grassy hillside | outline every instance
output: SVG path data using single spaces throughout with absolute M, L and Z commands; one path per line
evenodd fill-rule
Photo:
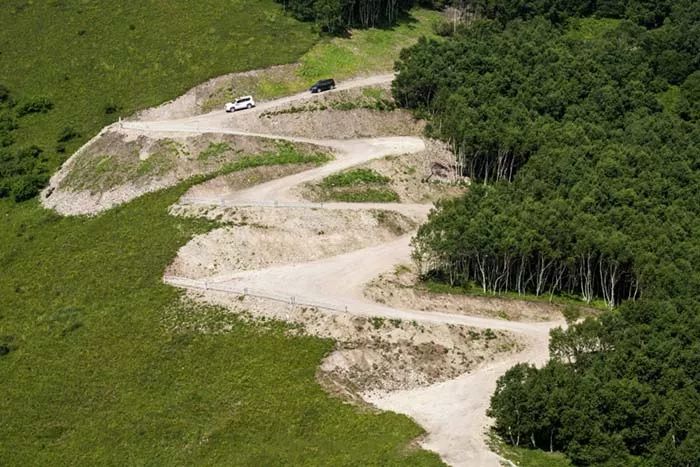
M 257 326 L 243 323 L 218 310 L 188 308 L 179 303 L 179 291 L 161 283 L 160 276 L 178 247 L 196 233 L 205 231 L 211 224 L 171 217 L 166 210 L 187 187 L 180 187 L 144 197 L 93 219 L 60 218 L 31 202 L 16 206 L 1 202 L 0 259 L 0 346 L 10 351 L 0 358 L 0 416 L 4 423 L 0 435 L 0 458 L 4 465 L 131 464 L 323 465 L 438 465 L 437 456 L 405 447 L 421 430 L 404 416 L 363 412 L 330 397 L 315 383 L 314 376 L 319 360 L 332 348 L 332 342 L 311 338 L 287 336 L 284 325 Z
M 351 37 L 318 39 L 308 24 L 299 23 L 284 15 L 281 7 L 272 1 L 210 0 L 195 3 L 182 1 L 142 3 L 128 0 L 115 7 L 89 1 L 59 0 L 34 4 L 19 0 L 9 0 L 0 12 L 0 56 L 0 198 L 7 196 L 20 200 L 33 196 L 63 160 L 103 126 L 135 111 L 164 102 L 212 76 L 292 62 L 300 64 L 234 81 L 235 94 L 252 94 L 262 99 L 300 91 L 319 78 L 331 76 L 341 79 L 354 75 L 390 71 L 401 49 L 417 40 L 420 35 L 431 35 L 431 26 L 438 16 L 437 12 L 417 9 L 391 29 L 353 31 Z M 233 96 L 231 89 L 224 89 L 206 104 L 205 109 L 217 108 Z
M 403 18 L 392 28 L 360 30 L 353 30 L 349 37 L 325 37 L 303 54 L 298 61 L 298 66 L 291 66 L 261 74 L 250 78 L 243 78 L 234 83 L 236 95 L 252 94 L 261 99 L 269 99 L 304 91 L 317 80 L 330 77 L 340 80 L 355 76 L 390 72 L 402 49 L 413 44 L 422 36 L 434 37 L 433 26 L 440 18 L 440 12 L 417 8 Z M 235 96 L 227 90 L 205 104 L 207 110 L 218 108 L 226 101 Z
M 289 18 L 273 0 L 204 0 L 200 1 L 172 0 L 167 2 L 126 0 L 111 3 L 77 0 L 61 0 L 30 2 L 23 0 L 5 0 L 0 12 L 0 81 L 19 103 L 40 97 L 47 97 L 54 105 L 51 111 L 18 118 L 19 129 L 14 132 L 17 147 L 36 145 L 44 149 L 52 168 L 103 126 L 138 109 L 158 104 L 181 94 L 189 88 L 211 77 L 230 72 L 258 68 L 295 61 L 316 42 L 317 38 L 310 26 Z M 59 135 L 65 127 L 73 127 L 81 136 L 67 144 L 65 155 L 55 151 Z
M 331 341 L 289 336 L 284 325 L 249 325 L 217 310 L 182 305 L 179 291 L 161 284 L 161 275 L 179 247 L 193 235 L 211 228 L 209 223 L 170 217 L 166 210 L 188 186 L 151 194 L 92 219 L 58 217 L 33 201 L 17 204 L 0 199 L 0 420 L 0 463 L 6 465 L 185 464 L 262 465 L 439 465 L 437 456 L 406 446 L 422 430 L 405 417 L 361 411 L 329 396 L 313 380 L 320 359 L 333 347 Z M 15 146 L 41 145 L 51 168 L 104 125 L 122 115 L 161 102 L 214 75 L 297 60 L 316 40 L 309 27 L 287 18 L 271 0 L 137 2 L 126 0 L 112 4 L 83 0 L 24 1 L 7 0 L 0 10 L 0 80 L 18 102 L 45 95 L 55 106 L 49 111 L 19 118 Z M 81 135 L 68 141 L 65 154 L 54 151 L 60 132 L 69 125 Z

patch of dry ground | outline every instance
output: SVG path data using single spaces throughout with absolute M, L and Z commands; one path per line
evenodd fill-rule
M 363 108 L 381 105 L 393 105 L 386 85 L 367 85 L 363 82 L 344 84 L 349 88 L 316 96 L 310 101 L 304 96 L 293 96 L 254 110 L 229 115 L 222 112 L 208 115 L 223 122 L 222 133 L 201 133 L 196 123 L 190 132 L 158 131 L 128 128 L 117 123 L 105 129 L 71 157 L 52 178 L 50 185 L 41 195 L 44 205 L 66 215 L 93 214 L 125 202 L 149 192 L 171 186 L 193 175 L 211 173 L 246 155 L 254 155 L 273 150 L 277 144 L 273 139 L 227 134 L 226 127 L 233 128 L 238 132 L 294 137 L 305 136 L 314 140 L 355 138 L 362 136 L 421 134 L 424 124 L 414 119 L 408 112 L 401 110 L 382 111 Z M 145 112 L 138 117 L 173 117 L 179 113 L 168 114 L 169 105 L 177 107 L 176 102 Z M 301 151 L 314 152 L 320 150 L 315 146 L 297 142 L 293 144 Z M 317 110 L 286 113 L 298 103 Z M 193 90 L 192 95 L 206 94 L 207 84 L 197 91 Z M 182 96 L 183 102 L 203 97 Z M 273 171 L 260 171 L 258 175 L 274 175 Z M 257 72 L 244 74 L 254 81 Z M 337 106 L 352 106 L 348 110 L 338 110 Z M 200 189 L 206 191 L 214 185 Z
M 425 140 L 426 147 L 425 151 L 399 156 L 390 156 L 383 159 L 377 159 L 361 166 L 374 170 L 390 179 L 389 187 L 399 195 L 401 202 L 408 203 L 433 203 L 441 199 L 456 197 L 466 192 L 468 180 L 460 177 L 452 176 L 447 179 L 431 176 L 431 169 L 436 163 L 448 167 L 455 164 L 455 156 L 445 143 L 435 140 Z
M 548 303 L 506 299 L 495 297 L 484 297 L 464 295 L 431 293 L 420 286 L 415 266 L 407 264 L 396 266 L 395 271 L 382 274 L 365 288 L 365 296 L 373 301 L 397 308 L 411 308 L 416 310 L 446 312 L 490 317 L 516 321 L 523 321 L 542 322 L 562 319 L 561 306 Z
M 444 178 L 431 176 L 431 169 L 436 163 L 448 167 L 454 165 L 455 157 L 446 144 L 436 140 L 425 140 L 426 149 L 419 152 L 397 156 L 390 156 L 359 165 L 349 170 L 364 168 L 373 170 L 389 179 L 386 188 L 398 194 L 400 203 L 416 203 L 431 204 L 440 199 L 456 197 L 466 192 L 468 185 L 468 180 L 455 177 Z M 298 196 L 314 202 L 321 202 L 328 199 L 327 189 L 321 185 L 321 181 L 305 183 L 296 190 Z
M 521 349 L 521 345 L 510 333 L 446 324 L 437 324 L 363 317 L 322 311 L 312 308 L 263 300 L 248 296 L 244 297 L 210 291 L 206 293 L 189 291 L 188 296 L 198 301 L 225 307 L 233 312 L 256 319 L 272 319 L 283 320 L 298 326 L 298 331 L 324 338 L 332 338 L 336 343 L 336 349 L 322 363 L 317 376 L 324 386 L 337 393 L 359 402 L 357 395 L 364 391 L 406 389 L 424 386 L 454 378 L 480 365 Z
M 45 206 L 67 215 L 93 214 L 130 200 L 147 193 L 171 186 L 194 175 L 211 173 L 244 157 L 277 151 L 280 143 L 275 140 L 255 137 L 208 133 L 198 134 L 162 134 L 120 130 L 116 126 L 95 138 L 72 157 L 51 180 L 50 187 L 41 195 Z M 287 142 L 301 152 L 313 153 L 319 151 L 319 147 L 306 144 Z M 276 174 L 274 170 L 256 172 L 259 176 Z
M 213 219 L 229 225 L 194 238 L 179 250 L 175 260 L 168 268 L 166 275 L 199 279 L 217 275 L 264 268 L 274 265 L 311 261 L 390 241 L 414 229 L 417 224 L 412 220 L 398 213 L 373 210 L 324 210 L 308 208 L 285 209 L 265 208 L 230 208 L 177 205 L 170 209 L 172 214 Z
M 409 111 L 394 108 L 393 100 L 386 85 L 341 90 L 334 92 L 321 94 L 300 103 L 294 101 L 270 108 L 236 113 L 232 117 L 236 127 L 246 132 L 272 134 L 319 139 L 348 139 L 384 136 L 398 136 L 421 135 L 426 124 L 422 121 L 415 119 Z
M 183 198 L 215 199 L 223 194 L 230 193 L 257 185 L 267 181 L 306 171 L 315 167 L 315 164 L 307 163 L 309 164 L 290 164 L 254 167 L 216 177 L 205 182 L 191 187 L 185 194 Z
M 325 139 L 350 139 L 383 136 L 395 136 L 420 135 L 424 125 L 415 119 L 409 112 L 404 110 L 382 111 L 367 109 L 354 109 L 346 110 L 328 109 L 324 110 L 277 115 L 273 117 L 247 121 L 242 126 L 246 131 L 268 133 L 300 137 L 307 137 Z

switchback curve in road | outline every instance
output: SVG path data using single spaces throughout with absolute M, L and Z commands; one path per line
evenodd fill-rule
M 540 364 L 547 359 L 548 331 L 563 322 L 530 323 L 463 315 L 394 308 L 371 302 L 364 297 L 363 290 L 366 283 L 400 263 L 410 260 L 410 236 L 404 236 L 394 241 L 319 260 L 216 276 L 201 280 L 170 278 L 165 280 L 180 287 L 203 289 L 210 285 L 229 286 L 234 290 L 258 290 L 273 296 L 294 296 L 328 304 L 333 308 L 356 314 L 414 321 L 465 325 L 485 329 L 504 330 L 518 335 L 526 344 L 525 350 L 480 367 L 455 379 L 421 388 L 399 391 L 366 393 L 365 399 L 382 409 L 393 410 L 411 416 L 428 431 L 423 446 L 435 451 L 449 464 L 457 466 L 499 466 L 501 459 L 487 447 L 485 439 L 489 422 L 486 411 L 498 377 L 518 361 Z M 326 165 L 248 188 L 240 191 L 223 193 L 214 198 L 183 198 L 180 203 L 232 207 L 266 206 L 278 209 L 308 208 L 321 209 L 390 209 L 414 218 L 424 219 L 432 206 L 410 204 L 308 203 L 298 198 L 293 189 L 299 185 L 377 158 L 421 151 L 426 147 L 421 138 L 411 137 L 370 138 L 350 140 L 328 140 L 246 132 L 236 127 L 237 119 L 256 116 L 262 111 L 315 97 L 306 93 L 260 104 L 257 108 L 234 116 L 221 111 L 175 120 L 121 122 L 121 131 L 195 134 L 215 133 L 278 139 L 311 144 L 330 148 L 337 158 Z M 386 83 L 393 79 L 393 75 L 382 75 L 339 84 L 338 90 Z

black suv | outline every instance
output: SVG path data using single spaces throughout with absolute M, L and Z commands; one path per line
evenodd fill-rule
M 310 93 L 316 93 L 329 90 L 335 88 L 335 81 L 332 79 L 323 79 L 315 83 L 310 89 Z

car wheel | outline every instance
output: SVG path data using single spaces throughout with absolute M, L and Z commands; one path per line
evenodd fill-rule
M 251 109 L 253 107 L 252 104 L 248 104 L 247 107 L 247 109 Z

